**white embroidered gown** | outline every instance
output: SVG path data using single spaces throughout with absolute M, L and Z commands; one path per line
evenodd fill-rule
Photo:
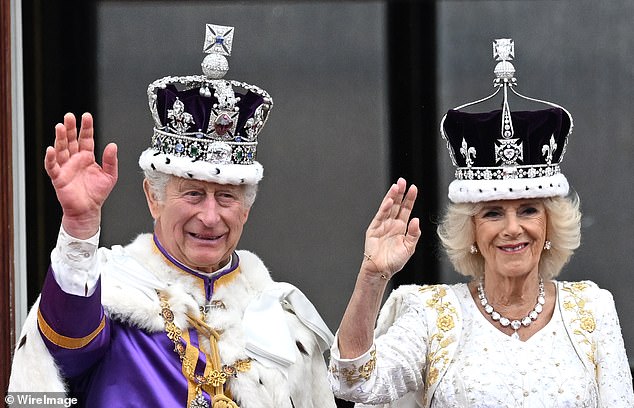
M 597 333 L 601 338 L 601 354 L 608 365 L 597 362 L 602 372 L 599 378 L 587 369 L 568 336 L 558 303 L 552 318 L 545 327 L 525 342 L 516 340 L 498 330 L 479 311 L 465 283 L 451 286 L 458 300 L 463 327 L 454 356 L 433 394 L 430 406 L 434 408 L 496 408 L 507 407 L 538 408 L 563 408 L 574 407 L 601 408 L 634 407 L 631 376 L 618 321 L 611 296 L 601 300 L 603 310 L 597 314 Z M 424 387 L 424 365 L 419 361 L 425 361 L 426 355 L 425 344 L 427 333 L 424 314 L 428 308 L 420 295 L 409 295 L 403 298 L 404 306 L 385 336 L 378 337 L 370 351 L 354 360 L 340 360 L 336 342 L 332 350 L 330 379 L 333 390 L 340 397 L 374 406 L 412 408 L 417 406 L 410 394 Z M 354 384 L 339 374 L 351 367 L 361 367 L 369 361 L 376 349 L 376 364 L 367 378 L 358 377 Z M 400 398 L 409 391 L 410 397 Z

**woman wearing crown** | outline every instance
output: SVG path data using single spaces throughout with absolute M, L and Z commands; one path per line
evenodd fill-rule
M 388 280 L 401 269 L 412 254 L 421 232 L 417 218 L 409 219 L 417 191 L 401 179 L 390 188 L 367 231 L 364 256 L 354 290 L 332 348 L 329 376 L 335 395 L 357 403 L 385 407 L 531 407 L 634 407 L 632 380 L 612 294 L 590 281 L 568 282 L 554 280 L 580 243 L 580 214 L 578 197 L 569 194 L 569 184 L 559 168 L 572 127 L 572 118 L 566 110 L 549 102 L 547 110 L 510 112 L 505 92 L 515 84 L 508 58 L 502 57 L 503 67 L 496 69 L 498 89 L 505 89 L 503 109 L 486 113 L 461 112 L 465 105 L 449 111 L 440 125 L 456 168 L 456 178 L 449 187 L 449 205 L 437 233 L 456 271 L 471 278 L 469 283 L 426 286 L 402 286 L 393 291 L 378 314 Z M 499 49 L 509 51 L 509 43 L 502 43 Z

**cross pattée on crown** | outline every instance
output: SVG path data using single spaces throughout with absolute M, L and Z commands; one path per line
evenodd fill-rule
M 210 24 L 206 24 L 206 29 L 205 40 L 203 48 L 203 52 L 210 54 L 217 54 L 230 57 L 232 48 L 234 29 L 234 27 Z
M 513 60 L 514 56 L 514 43 L 512 39 L 497 39 L 493 41 L 493 58 L 497 61 L 506 61 Z

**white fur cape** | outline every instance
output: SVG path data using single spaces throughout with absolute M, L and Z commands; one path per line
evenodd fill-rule
M 231 392 L 242 408 L 269 407 L 287 407 L 318 408 L 335 407 L 334 399 L 326 379 L 326 368 L 322 351 L 332 343 L 332 335 L 313 307 L 298 289 L 288 284 L 274 282 L 265 266 L 257 256 L 247 251 L 238 251 L 241 272 L 227 283 L 216 288 L 212 300 L 222 302 L 225 308 L 215 308 L 209 312 L 207 321 L 222 334 L 218 344 L 222 362 L 229 363 L 248 357 L 255 357 L 250 370 L 231 380 Z M 112 319 L 150 333 L 163 331 L 164 322 L 160 314 L 160 304 L 154 289 L 161 289 L 168 294 L 178 327 L 187 327 L 184 315 L 185 310 L 196 310 L 205 301 L 196 278 L 172 267 L 153 247 L 151 234 L 143 234 L 127 247 L 100 248 L 98 253 L 102 284 L 102 302 L 107 315 Z M 66 385 L 40 336 L 37 326 L 38 299 L 28 316 L 15 351 L 9 387 L 10 392 L 29 391 L 66 392 Z M 243 321 L 270 323 L 279 329 L 262 331 L 243 325 Z M 304 352 L 295 344 L 301 344 Z

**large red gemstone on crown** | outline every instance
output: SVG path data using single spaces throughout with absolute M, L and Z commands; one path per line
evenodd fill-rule
M 221 136 L 225 135 L 233 126 L 233 119 L 226 113 L 221 113 L 216 119 L 214 123 L 214 128 L 217 134 Z

